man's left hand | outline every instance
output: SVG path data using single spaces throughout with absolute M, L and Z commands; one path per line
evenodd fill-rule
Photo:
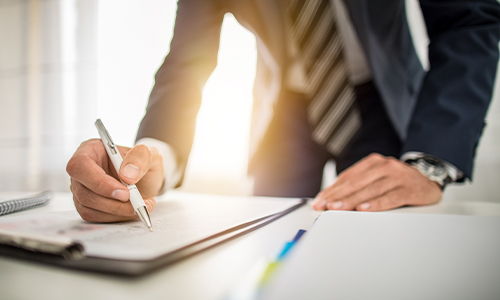
M 371 154 L 341 173 L 333 184 L 319 193 L 312 204 L 313 208 L 317 210 L 347 210 L 370 211 L 383 211 L 407 205 L 427 205 L 439 202 L 442 196 L 442 190 L 438 184 L 430 180 L 414 168 L 392 157 L 386 157 L 379 154 Z

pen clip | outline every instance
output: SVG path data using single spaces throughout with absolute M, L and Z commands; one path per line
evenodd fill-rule
M 110 149 L 113 154 L 117 154 L 117 150 L 114 143 L 112 141 L 108 141 L 108 145 Z
M 117 149 L 112 139 L 104 125 L 100 119 L 97 119 L 95 123 L 96 126 L 101 136 L 101 138 L 105 140 L 104 142 L 107 144 L 112 154 L 118 154 Z

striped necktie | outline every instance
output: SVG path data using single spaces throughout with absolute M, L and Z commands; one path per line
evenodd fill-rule
M 303 64 L 306 77 L 307 91 L 306 93 L 310 100 L 308 107 L 308 116 L 313 128 L 313 139 L 320 144 L 324 145 L 333 156 L 340 154 L 358 130 L 361 124 L 359 111 L 355 105 L 355 93 L 347 75 L 346 64 L 343 55 L 343 43 L 339 35 L 335 21 L 335 12 L 331 0 L 289 0 L 288 12 L 291 38 L 297 47 L 299 58 Z

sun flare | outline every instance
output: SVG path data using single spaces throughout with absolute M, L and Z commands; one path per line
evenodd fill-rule
M 219 187 L 246 181 L 246 167 L 248 159 L 250 123 L 252 100 L 252 86 L 255 73 L 255 65 L 256 55 L 254 37 L 237 23 L 233 16 L 226 16 L 222 29 L 218 66 L 208 81 L 203 91 L 202 107 L 198 116 L 195 139 L 191 155 L 188 171 L 197 183 L 199 191 L 200 181 L 208 182 L 221 181 L 217 188 L 217 192 L 226 192 Z M 245 188 L 243 183 L 240 188 L 232 188 L 231 191 Z

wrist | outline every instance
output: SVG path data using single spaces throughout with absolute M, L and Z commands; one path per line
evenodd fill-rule
M 402 161 L 415 168 L 423 175 L 429 179 L 439 185 L 442 190 L 449 184 L 455 182 L 459 180 L 463 177 L 463 173 L 452 165 L 443 160 L 428 154 L 423 153 L 419 152 L 409 152 L 404 154 L 401 158 Z

